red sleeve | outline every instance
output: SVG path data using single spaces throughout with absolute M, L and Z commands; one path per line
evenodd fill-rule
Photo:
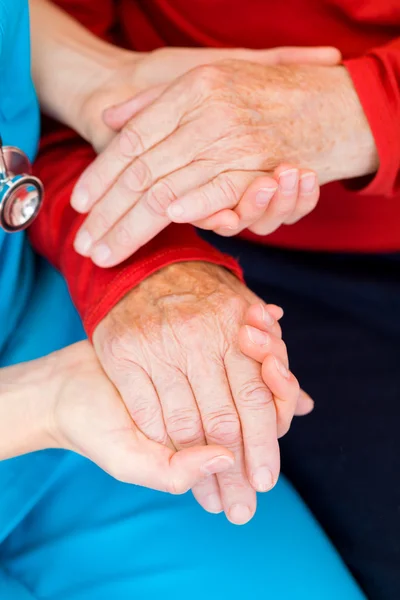
M 81 173 L 94 158 L 93 150 L 72 132 L 64 129 L 48 134 L 42 141 L 41 150 L 35 166 L 35 174 L 41 178 L 45 186 L 46 197 L 42 211 L 30 230 L 31 241 L 38 252 L 49 260 L 66 278 L 72 298 L 83 320 L 87 332 L 90 338 L 97 325 L 117 302 L 130 290 L 148 276 L 166 265 L 184 261 L 205 261 L 224 266 L 241 277 L 241 270 L 234 259 L 221 253 L 199 238 L 193 227 L 184 225 L 171 225 L 129 259 L 119 266 L 108 269 L 102 269 L 94 265 L 91 260 L 80 256 L 74 250 L 72 244 L 75 235 L 84 217 L 75 212 L 70 206 L 69 202 L 73 186 Z
M 377 147 L 380 163 L 379 169 L 375 177 L 362 189 L 362 193 L 368 195 L 392 196 L 400 193 L 400 37 L 389 44 L 370 51 L 363 57 L 348 60 L 344 62 L 350 74 L 371 128 Z

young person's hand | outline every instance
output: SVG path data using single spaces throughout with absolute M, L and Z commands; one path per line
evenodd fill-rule
M 148 439 L 132 420 L 117 391 L 103 371 L 89 342 L 85 341 L 74 345 L 38 360 L 0 370 L 0 459 L 50 447 L 72 450 L 88 458 L 119 480 L 175 494 L 181 494 L 212 475 L 231 469 L 235 463 L 232 453 L 221 446 L 213 445 L 192 447 L 178 451 Z

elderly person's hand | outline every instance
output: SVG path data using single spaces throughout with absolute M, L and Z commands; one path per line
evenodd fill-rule
M 112 59 L 107 60 L 107 68 L 102 65 L 98 67 L 98 73 L 86 82 L 81 82 L 79 94 L 74 103 L 72 126 L 100 152 L 113 137 L 113 107 L 124 104 L 123 110 L 114 111 L 114 119 L 126 121 L 129 115 L 153 101 L 177 78 L 196 67 L 227 59 L 246 60 L 267 65 L 292 64 L 312 64 L 335 65 L 341 60 L 341 53 L 334 47 L 282 47 L 264 50 L 199 48 L 161 48 L 148 53 L 131 52 L 112 47 Z M 111 108 L 109 123 L 103 119 L 103 114 L 106 108 Z
M 45 448 L 62 448 L 74 451 L 97 463 L 100 467 L 119 480 L 176 494 L 183 493 L 212 474 L 231 468 L 234 462 L 233 455 L 224 448 L 211 445 L 187 449 L 177 452 L 146 438 L 131 419 L 118 393 L 104 373 L 89 342 L 81 342 L 38 360 L 6 368 L 0 370 L 0 460 L 24 453 Z
M 264 313 L 269 333 L 263 337 L 275 359 L 276 371 L 271 379 L 272 391 L 282 398 L 285 414 L 280 422 L 281 429 L 278 433 L 276 410 L 272 394 L 261 378 L 259 365 L 239 350 L 238 335 L 247 307 L 258 300 L 248 288 L 222 267 L 205 263 L 182 263 L 164 268 L 144 281 L 121 301 L 96 328 L 93 338 L 95 349 L 107 374 L 118 389 L 133 420 L 147 437 L 179 449 L 207 443 L 222 445 L 232 452 L 235 458 L 235 465 L 225 472 L 197 484 L 192 492 L 203 507 L 211 512 L 224 511 L 233 523 L 244 523 L 253 516 L 256 506 L 255 490 L 266 491 L 275 484 L 279 473 L 279 450 L 277 438 L 287 430 L 299 399 L 299 387 L 296 379 L 287 369 L 286 349 L 280 337 L 280 327 L 269 311 Z M 312 401 L 303 396 L 299 412 L 306 412 L 312 408 Z M 273 308 L 271 312 L 279 317 L 279 309 Z
M 378 164 L 377 152 L 371 131 L 347 70 L 343 67 L 301 66 L 268 66 L 237 60 L 233 60 L 196 68 L 179 78 L 155 101 L 135 116 L 86 171 L 78 182 L 72 202 L 75 207 L 87 212 L 97 202 L 96 213 L 90 214 L 91 225 L 90 234 L 84 224 L 80 234 L 85 237 L 86 254 L 101 266 L 112 266 L 129 256 L 171 222 L 171 216 L 176 221 L 185 220 L 190 213 L 191 220 L 201 219 L 212 211 L 234 207 L 254 177 L 268 173 L 284 161 L 315 170 L 321 183 L 339 179 L 356 177 L 374 172 Z M 262 230 L 263 235 L 273 230 L 293 212 L 288 202 L 284 214 L 278 214 Z M 295 188 L 299 181 L 291 181 Z

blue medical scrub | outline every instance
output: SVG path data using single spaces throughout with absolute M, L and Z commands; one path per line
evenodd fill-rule
M 214 600 L 272 599 L 317 600 L 359 600 L 363 597 L 334 550 L 304 505 L 286 481 L 282 480 L 273 492 L 260 497 L 257 515 L 246 527 L 234 527 L 222 516 L 211 516 L 200 509 L 189 494 L 176 497 L 117 482 L 84 458 L 69 452 L 50 450 L 0 462 L 0 600 L 50 599 L 55 600 L 152 600 L 160 597 Z M 82 326 L 69 298 L 65 284 L 58 273 L 33 253 L 24 234 L 8 235 L 0 231 L 0 367 L 38 357 L 84 337 Z M 38 138 L 38 108 L 29 73 L 28 13 L 26 0 L 0 0 L 0 131 L 6 144 L 19 145 L 33 160 Z

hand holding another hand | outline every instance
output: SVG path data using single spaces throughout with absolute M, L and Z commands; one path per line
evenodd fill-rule
M 83 212 L 91 211 L 75 242 L 76 249 L 100 266 L 113 266 L 128 257 L 171 222 L 196 222 L 222 210 L 233 209 L 255 178 L 267 175 L 286 162 L 316 172 L 321 183 L 373 172 L 377 166 L 377 156 L 372 134 L 345 67 L 299 66 L 267 66 L 240 60 L 231 60 L 195 68 L 172 84 L 151 104 L 137 113 L 81 177 L 72 199 L 73 206 Z M 299 183 L 298 173 L 291 173 L 291 190 L 284 203 L 263 224 L 261 233 L 268 233 L 284 222 L 293 222 L 298 216 L 295 209 Z M 313 193 L 303 212 L 311 210 L 319 197 Z
M 200 262 L 171 265 L 152 275 L 129 293 L 96 328 L 93 341 L 98 356 L 107 374 L 120 393 L 131 417 L 143 434 L 153 440 L 178 450 L 206 444 L 222 446 L 233 454 L 236 463 L 227 470 L 196 484 L 192 492 L 201 505 L 210 512 L 224 511 L 232 522 L 240 524 L 249 520 L 256 510 L 256 491 L 267 491 L 275 485 L 280 472 L 278 436 L 286 433 L 297 407 L 302 414 L 312 408 L 312 401 L 300 393 L 298 382 L 288 370 L 287 354 L 277 319 L 282 313 L 277 307 L 266 308 L 248 288 L 222 267 Z M 275 358 L 275 368 L 268 380 L 262 382 L 259 364 L 240 352 L 238 338 L 247 308 L 254 302 L 258 303 L 268 330 L 264 344 Z M 250 336 L 247 343 L 253 345 Z

